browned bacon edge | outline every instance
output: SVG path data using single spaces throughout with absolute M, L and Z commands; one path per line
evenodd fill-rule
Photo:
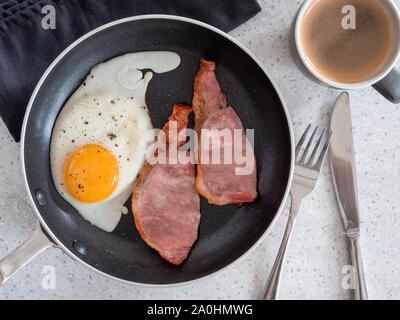
M 215 71 L 215 63 L 212 61 L 208 61 L 202 58 L 201 57 L 200 63 L 200 67 L 196 75 L 194 83 L 194 87 L 193 110 L 195 123 L 194 127 L 197 134 L 199 138 L 201 135 L 201 129 L 206 120 L 210 114 L 209 110 L 207 110 L 207 98 L 204 93 L 207 92 L 207 89 L 203 87 L 204 82 L 202 77 L 207 77 L 207 74 Z M 208 191 L 208 188 L 204 184 L 202 177 L 202 166 L 198 163 L 200 163 L 199 155 L 198 152 L 199 148 L 198 144 L 195 148 L 196 152 L 196 160 L 198 164 L 196 167 L 197 172 L 195 182 L 195 187 L 199 194 L 207 199 L 211 203 L 215 204 L 219 202 L 219 197 L 214 195 Z

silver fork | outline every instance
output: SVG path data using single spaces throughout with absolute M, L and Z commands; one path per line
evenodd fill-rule
M 320 171 L 330 143 L 331 133 L 325 135 L 325 128 L 314 147 L 310 156 L 308 156 L 311 146 L 317 131 L 318 127 L 315 128 L 305 147 L 304 152 L 300 154 L 312 124 L 309 124 L 298 143 L 295 150 L 296 162 L 294 172 L 293 180 L 290 192 L 291 196 L 291 206 L 288 221 L 281 245 L 265 288 L 261 297 L 262 300 L 276 300 L 278 293 L 281 273 L 284 261 L 286 250 L 291 234 L 302 200 L 313 191 L 317 183 Z M 318 152 L 324 136 L 326 136 L 322 150 Z

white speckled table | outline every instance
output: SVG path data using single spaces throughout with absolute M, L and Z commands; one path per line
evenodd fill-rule
M 362 224 L 362 250 L 369 293 L 371 299 L 400 299 L 400 220 L 397 215 L 400 208 L 400 106 L 388 103 L 372 89 L 363 89 L 351 93 Z M 122 284 L 91 272 L 58 249 L 49 249 L 24 268 L 0 288 L 0 299 L 71 299 L 253 299 L 258 297 L 272 264 L 283 233 L 287 211 L 286 207 L 277 224 L 261 245 L 248 256 L 233 266 L 205 280 L 201 280 L 193 285 L 170 288 L 152 288 Z M 284 299 L 349 299 L 349 292 L 341 288 L 342 275 L 341 270 L 348 261 L 342 227 L 333 191 L 329 167 L 325 164 L 319 186 L 301 209 L 288 252 L 282 283 L 280 297 Z M 264 10 L 254 18 L 231 33 L 258 56 L 277 82 L 285 98 L 293 121 L 295 136 L 301 134 L 307 124 L 320 122 L 326 126 L 332 106 L 339 92 L 327 89 L 305 79 L 295 66 L 288 51 L 287 38 L 289 26 L 301 1 L 259 0 Z M 0 257 L 4 256 L 32 234 L 36 220 L 28 202 L 22 179 L 19 154 L 19 145 L 14 142 L 0 120 Z M 44 290 L 41 285 L 43 268 L 47 265 L 54 265 L 56 272 L 56 289 Z M 400 7 L 400 0 L 395 1 Z

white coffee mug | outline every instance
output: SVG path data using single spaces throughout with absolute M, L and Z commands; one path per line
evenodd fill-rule
M 389 15 L 390 22 L 393 26 L 394 33 L 393 41 L 395 42 L 393 46 L 395 48 L 383 67 L 379 73 L 370 78 L 358 83 L 342 83 L 334 81 L 324 76 L 313 67 L 305 52 L 300 36 L 302 23 L 306 14 L 312 5 L 319 0 L 306 0 L 299 11 L 292 27 L 291 48 L 299 65 L 301 70 L 304 71 L 315 80 L 330 87 L 345 90 L 358 89 L 372 86 L 386 98 L 393 103 L 400 103 L 400 72 L 395 66 L 400 56 L 400 15 L 399 10 L 396 5 L 392 0 L 375 0 L 381 2 L 386 8 Z

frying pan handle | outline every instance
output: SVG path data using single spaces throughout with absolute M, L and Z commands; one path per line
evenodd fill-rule
M 45 232 L 44 232 L 41 227 L 39 223 L 34 233 L 31 238 L 18 247 L 11 253 L 0 261 L 0 286 L 3 284 L 11 277 L 21 268 L 40 253 L 46 249 L 50 247 L 55 246 L 55 244 Z

